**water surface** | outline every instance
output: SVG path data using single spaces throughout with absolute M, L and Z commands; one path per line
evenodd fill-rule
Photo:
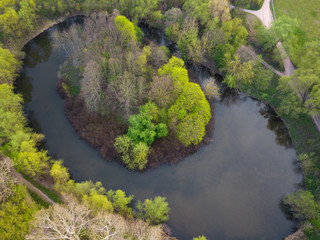
M 247 97 L 237 95 L 226 90 L 221 101 L 215 104 L 215 129 L 212 143 L 200 149 L 197 153 L 186 158 L 175 166 L 162 166 L 155 170 L 150 170 L 142 174 L 129 172 L 117 163 L 103 160 L 95 150 L 79 139 L 64 114 L 63 102 L 56 91 L 57 73 L 60 64 L 64 62 L 65 56 L 63 52 L 52 48 L 50 35 L 64 25 L 59 25 L 40 35 L 26 46 L 26 56 L 23 74 L 17 85 L 17 90 L 23 94 L 26 104 L 25 108 L 33 127 L 45 134 L 46 147 L 52 156 L 63 159 L 73 178 L 78 181 L 86 180 L 101 181 L 105 187 L 114 189 L 121 188 L 129 194 L 134 194 L 136 200 L 141 200 L 159 195 L 167 197 L 171 210 L 168 224 L 172 230 L 173 235 L 181 239 L 192 239 L 193 236 L 206 235 L 208 239 L 221 240 L 233 239 L 250 240 L 262 239 L 269 240 L 282 239 L 293 231 L 294 224 L 285 217 L 279 206 L 281 198 L 286 194 L 291 193 L 296 189 L 295 185 L 301 181 L 301 175 L 294 172 L 293 162 L 297 156 L 291 145 L 286 129 L 280 119 L 266 105 Z

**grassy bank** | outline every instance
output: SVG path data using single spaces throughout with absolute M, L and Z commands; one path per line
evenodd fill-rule
M 308 153 L 315 152 L 320 154 L 320 136 L 311 118 L 307 115 L 302 115 L 295 119 L 290 116 L 281 114 L 277 111 L 281 101 L 280 96 L 280 92 L 277 88 L 278 83 L 278 79 L 275 75 L 273 81 L 268 89 L 264 90 L 259 90 L 255 88 L 251 85 L 242 85 L 241 90 L 247 95 L 255 98 L 264 102 L 272 107 L 276 111 L 279 116 L 285 123 L 288 130 L 294 146 L 298 155 L 304 153 Z
M 285 0 L 274 0 L 274 4 L 276 15 L 276 17 L 283 15 L 286 15 L 292 18 L 297 18 L 299 21 L 309 40 L 310 39 L 320 39 L 320 0 L 289 0 L 291 1 Z

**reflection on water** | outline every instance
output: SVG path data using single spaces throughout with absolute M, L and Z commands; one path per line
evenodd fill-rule
M 174 235 L 181 239 L 190 239 L 194 236 L 205 235 L 210 239 L 221 240 L 228 239 L 261 240 L 280 239 L 291 233 L 294 224 L 281 212 L 280 205 L 281 197 L 295 190 L 295 184 L 301 182 L 301 175 L 294 172 L 292 161 L 296 158 L 296 154 L 290 143 L 285 128 L 272 110 L 259 102 L 226 89 L 220 102 L 216 103 L 215 110 L 215 129 L 212 143 L 202 148 L 196 153 L 186 158 L 178 164 L 173 166 L 162 166 L 155 170 L 150 170 L 142 174 L 129 172 L 117 163 L 101 159 L 97 152 L 78 138 L 64 114 L 63 103 L 56 91 L 58 65 L 63 63 L 65 55 L 61 51 L 50 48 L 50 34 L 58 28 L 54 28 L 48 33 L 42 34 L 28 45 L 24 73 L 17 85 L 18 91 L 22 92 L 26 100 L 26 111 L 29 115 L 33 126 L 45 134 L 47 147 L 50 154 L 63 159 L 73 178 L 78 181 L 85 180 L 101 181 L 106 188 L 122 188 L 129 194 L 135 194 L 137 201 L 159 195 L 166 197 L 172 210 L 168 224 L 172 229 Z M 208 74 L 200 69 L 201 78 Z

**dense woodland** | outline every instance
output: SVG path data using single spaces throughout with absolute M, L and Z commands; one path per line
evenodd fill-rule
M 0 235 L 7 239 L 49 239 L 53 238 L 96 239 L 106 238 L 115 239 L 163 239 L 167 238 L 159 224 L 168 220 L 169 207 L 162 196 L 140 202 L 132 209 L 132 196 L 126 196 L 122 190 L 107 191 L 98 183 L 87 182 L 77 183 L 69 179 L 69 174 L 62 162 L 51 159 L 46 151 L 38 148 L 43 136 L 27 127 L 27 120 L 23 113 L 21 96 L 14 93 L 13 83 L 20 70 L 23 56 L 21 49 L 25 42 L 50 19 L 78 13 L 85 14 L 97 13 L 87 18 L 83 28 L 75 26 L 55 37 L 56 44 L 65 48 L 69 57 L 59 71 L 65 82 L 60 83 L 66 94 L 81 96 L 88 110 L 106 116 L 113 112 L 128 123 L 126 131 L 116 138 L 115 147 L 128 169 L 143 169 L 153 140 L 167 136 L 171 130 L 184 145 L 198 144 L 204 136 L 204 128 L 211 117 L 208 99 L 219 95 L 213 80 L 205 83 L 203 89 L 198 85 L 189 81 L 185 63 L 197 65 L 207 61 L 215 61 L 224 77 L 224 83 L 230 87 L 245 92 L 270 104 L 288 124 L 289 131 L 297 122 L 320 114 L 320 40 L 306 35 L 302 29 L 303 22 L 283 15 L 277 18 L 270 29 L 265 29 L 259 22 L 237 10 L 230 12 L 228 0 L 149 0 L 145 1 L 91 0 L 1 0 L 0 5 L 0 125 L 0 150 L 2 155 L 0 163 Z M 318 239 L 320 234 L 320 202 L 319 149 L 318 142 L 312 138 L 302 139 L 302 143 L 295 139 L 301 133 L 293 132 L 292 137 L 296 145 L 304 175 L 304 189 L 284 198 L 283 204 L 291 209 L 294 217 L 300 220 L 300 225 L 308 239 Z M 275 47 L 278 40 L 282 42 L 297 68 L 292 76 L 278 78 L 254 59 L 246 58 L 239 49 L 244 45 L 249 44 L 274 66 L 281 68 L 281 55 Z M 180 54 L 171 56 L 168 50 L 153 43 L 141 44 L 142 33 L 137 26 L 141 21 L 165 32 L 169 39 L 176 43 Z M 56 203 L 50 206 L 19 183 L 15 176 L 15 171 L 23 173 L 26 178 L 49 181 L 53 187 L 50 192 L 57 197 Z M 263 3 L 259 0 L 253 1 L 231 1 L 235 5 L 256 9 Z M 108 12 L 108 21 L 104 21 L 104 15 L 98 12 Z M 76 72 L 78 76 L 67 77 L 69 72 Z M 77 222 L 70 224 L 71 219 L 77 218 Z M 94 31 L 96 27 L 105 31 Z

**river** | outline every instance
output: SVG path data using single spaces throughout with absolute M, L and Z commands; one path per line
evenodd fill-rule
M 45 135 L 45 143 L 50 155 L 57 159 L 63 159 L 65 164 L 69 168 L 72 178 L 78 181 L 89 180 L 102 182 L 106 189 L 123 189 L 128 194 L 134 194 L 136 200 L 141 200 L 159 195 L 167 197 L 171 210 L 168 224 L 174 236 L 180 239 L 191 239 L 195 236 L 204 235 L 213 240 L 271 240 L 279 240 L 292 233 L 295 224 L 287 218 L 280 208 L 280 200 L 285 195 L 294 191 L 303 178 L 295 169 L 293 162 L 297 157 L 284 124 L 269 107 L 260 102 L 243 95 L 236 95 L 226 88 L 221 100 L 215 104 L 215 128 L 212 142 L 176 165 L 163 165 L 154 170 L 149 170 L 143 173 L 130 172 L 117 163 L 103 160 L 95 150 L 78 138 L 64 112 L 63 102 L 56 90 L 58 66 L 65 61 L 65 55 L 62 50 L 53 48 L 50 35 L 68 24 L 72 24 L 72 19 L 63 24 L 57 25 L 30 41 L 25 48 L 26 56 L 24 62 L 24 68 L 15 88 L 23 95 L 25 102 L 25 110 L 29 118 L 31 126 Z

